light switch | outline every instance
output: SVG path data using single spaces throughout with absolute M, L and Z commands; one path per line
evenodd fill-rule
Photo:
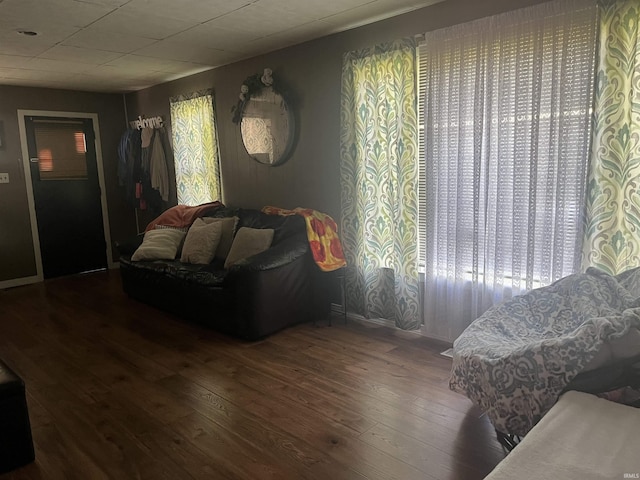
M 9 173 L 0 173 L 0 184 L 3 183 L 9 183 Z

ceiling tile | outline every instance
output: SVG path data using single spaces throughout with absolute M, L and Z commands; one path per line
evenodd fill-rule
M 171 37 L 171 40 L 175 40 L 190 45 L 203 45 L 220 50 L 241 52 L 244 51 L 242 46 L 262 37 L 254 32 L 234 30 L 221 25 L 214 20 L 202 24 Z
M 189 44 L 177 41 L 172 37 L 158 42 L 152 45 L 136 51 L 135 54 L 157 58 L 198 63 L 212 66 L 224 64 L 234 57 L 228 52 L 195 44 Z
M 46 81 L 60 81 L 69 80 L 78 75 L 77 74 L 63 71 L 47 71 L 46 73 L 41 70 L 29 69 L 13 69 L 8 78 L 20 78 L 38 80 L 36 79 L 44 80 L 43 76 L 46 75 Z
M 375 22 L 415 10 L 422 7 L 416 4 L 415 0 L 377 0 L 338 14 L 323 18 L 324 21 L 334 24 L 344 30 L 353 28 Z M 426 0 L 422 6 L 438 3 L 444 0 Z
M 380 7 L 384 8 L 386 7 L 387 11 L 393 13 L 393 8 L 396 7 L 398 8 L 407 7 L 411 8 L 411 10 L 415 10 L 439 3 L 440 3 L 446 0 L 376 0 L 376 2 Z M 395 16 L 395 14 L 391 15 L 389 12 L 386 17 Z
M 81 77 L 76 77 L 69 80 L 53 82 L 50 88 L 77 91 L 113 93 L 126 93 L 119 89 L 114 89 L 113 84 L 104 82 L 96 82 L 96 83 L 86 80 Z M 32 81 L 32 86 L 36 87 L 41 85 L 37 85 L 36 81 Z
M 100 91 L 132 91 L 289 46 L 435 3 L 430 0 L 151 0 L 0 0 L 0 83 L 6 83 Z M 39 35 L 31 37 L 16 34 L 17 29 L 34 30 Z
M 256 0 L 144 0 L 132 0 L 122 10 L 134 13 L 138 15 L 145 15 L 151 12 L 164 17 L 173 18 L 177 18 L 195 23 L 202 23 L 234 11 L 253 3 Z
M 70 0 L 4 0 L 0 5 L 0 17 L 4 21 L 9 22 L 17 28 L 36 30 L 45 28 L 49 25 L 62 25 L 78 27 L 84 27 L 113 11 L 114 7 Z
M 85 3 L 112 7 L 114 8 L 119 7 L 131 1 L 132 0 L 74 0 L 81 3 Z
M 335 25 L 321 20 L 317 20 L 307 24 L 282 31 L 259 40 L 257 41 L 276 41 L 280 40 L 289 43 L 299 43 L 333 33 L 336 31 Z
M 324 21 L 349 29 L 375 22 L 385 18 L 385 8 L 375 1 L 365 5 L 354 8 L 338 14 L 323 18 Z M 409 7 L 404 6 L 399 8 L 393 7 L 395 15 L 406 13 L 412 9 Z
M 276 33 L 290 28 L 307 23 L 312 22 L 315 18 L 287 11 L 278 7 L 267 8 L 260 5 L 260 3 L 256 3 L 215 19 L 208 22 L 210 26 L 227 28 L 243 32 L 247 32 L 255 35 L 261 37 Z
M 146 38 L 160 40 L 187 29 L 200 22 L 183 20 L 176 17 L 167 17 L 151 12 L 141 15 L 138 11 L 127 9 L 126 5 L 121 8 L 101 19 L 93 25 L 102 31 L 106 31 L 121 34 L 133 35 Z
M 62 88 L 63 83 L 52 81 L 44 82 L 43 79 L 28 79 L 16 77 L 2 77 L 0 80 L 0 84 L 5 85 L 23 86 L 32 87 L 60 88 Z
M 82 47 L 113 52 L 129 53 L 157 42 L 157 40 L 142 37 L 126 33 L 119 33 L 116 35 L 112 32 L 102 30 L 96 26 L 91 26 L 79 31 L 72 36 L 64 40 L 63 44 L 65 45 Z
M 149 70 L 145 71 L 132 71 L 129 69 L 125 70 L 114 66 L 102 65 L 84 74 L 99 79 L 104 83 L 111 84 L 113 89 L 117 89 L 117 85 L 128 85 L 133 83 L 137 84 L 146 83 L 156 84 L 164 82 L 176 75 L 168 72 L 161 72 Z
M 161 59 L 137 55 L 129 54 L 110 62 L 106 65 L 119 67 L 120 68 L 129 69 L 134 72 L 150 72 L 148 71 L 175 73 L 179 73 L 184 70 L 189 71 L 196 69 L 210 69 L 211 67 L 203 65 L 198 65 L 193 63 L 178 61 L 167 59 Z
M 59 60 L 86 63 L 97 65 L 109 62 L 123 55 L 122 53 L 103 51 L 71 46 L 58 45 L 41 54 L 38 58 L 44 58 L 54 60 Z
M 254 56 L 267 52 L 272 51 L 300 43 L 332 33 L 336 31 L 336 27 L 329 23 L 318 20 L 304 25 L 273 34 L 242 45 L 244 53 Z
M 19 55 L 34 56 L 41 53 L 78 31 L 77 27 L 53 25 L 49 25 L 43 28 L 37 30 L 38 36 L 27 36 L 18 34 L 16 26 L 6 22 L 6 19 L 0 17 L 0 53 L 11 55 Z
M 163 60 L 154 58 L 128 54 L 103 65 L 103 67 L 114 67 L 125 72 L 130 72 L 133 74 L 139 75 L 146 72 L 159 71 L 160 68 L 165 65 L 163 62 L 167 62 L 171 60 Z
M 37 70 L 45 72 L 58 72 L 81 73 L 91 70 L 95 66 L 85 63 L 39 58 L 33 58 L 24 64 L 23 68 L 33 70 Z
M 144 71 L 129 69 L 125 69 L 117 66 L 109 65 L 100 65 L 91 69 L 90 74 L 104 78 L 113 78 L 117 80 L 138 78 L 139 77 L 150 71 L 151 70 L 144 70 Z
M 0 79 L 6 77 L 4 76 L 9 76 L 10 72 L 14 69 L 5 67 L 0 67 Z
M 345 11 L 369 3 L 375 0 L 325 0 L 312 2 L 296 0 L 260 0 L 257 2 L 261 7 L 269 9 L 275 8 L 298 14 L 315 19 L 319 19 Z
M 0 34 L 0 54 L 9 55 L 15 55 L 33 57 L 49 49 L 54 43 L 38 41 L 33 41 L 25 42 L 17 38 L 13 35 L 4 35 Z
M 7 68 L 19 68 L 29 61 L 30 57 L 25 56 L 7 55 L 0 54 L 0 67 Z

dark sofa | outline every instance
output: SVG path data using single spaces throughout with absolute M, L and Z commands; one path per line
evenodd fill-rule
M 313 260 L 307 239 L 304 219 L 298 215 L 288 216 L 267 215 L 256 210 L 221 207 L 203 215 L 215 217 L 238 217 L 236 231 L 242 227 L 275 229 L 270 249 L 245 259 L 225 270 L 222 261 L 218 259 L 207 265 L 184 264 L 177 260 L 131 261 L 131 256 L 142 241 L 143 235 L 117 245 L 120 255 L 120 269 L 124 291 L 131 297 L 185 318 L 211 327 L 218 331 L 249 340 L 255 340 L 297 323 L 314 320 L 329 315 L 329 302 L 321 285 L 321 274 Z

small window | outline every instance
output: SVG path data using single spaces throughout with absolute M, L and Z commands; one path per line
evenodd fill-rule
M 34 132 L 38 159 L 40 179 L 44 181 L 52 180 L 87 179 L 86 142 L 82 122 L 62 120 L 34 120 Z
M 171 98 L 170 102 L 171 108 L 172 135 L 173 143 L 178 204 L 197 205 L 222 199 L 220 192 L 219 155 L 213 101 L 213 95 L 211 91 L 194 93 L 190 95 Z

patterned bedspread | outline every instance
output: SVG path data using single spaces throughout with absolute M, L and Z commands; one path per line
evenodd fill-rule
M 596 355 L 605 343 L 629 334 L 633 329 L 640 330 L 640 268 L 633 269 L 614 277 L 593 268 L 584 273 L 568 276 L 549 286 L 534 290 L 492 308 L 472 323 L 454 343 L 453 367 L 450 382 L 451 389 L 466 395 L 486 412 L 496 429 L 506 434 L 525 435 L 554 404 L 562 390 Z

